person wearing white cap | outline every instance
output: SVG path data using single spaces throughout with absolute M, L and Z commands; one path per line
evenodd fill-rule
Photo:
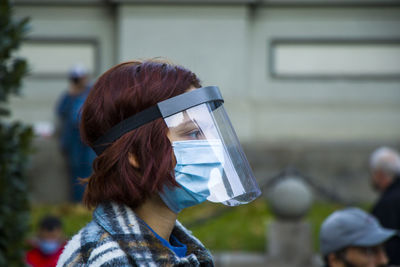
M 351 207 L 342 210 L 336 211 L 327 217 L 321 226 L 320 235 L 320 249 L 323 256 L 326 267 L 376 267 L 387 266 L 388 260 L 383 244 L 388 240 L 397 234 L 395 230 L 384 228 L 380 225 L 376 218 L 362 210 L 358 208 Z
M 92 163 L 95 157 L 95 154 L 93 150 L 82 142 L 80 138 L 79 126 L 80 118 L 80 110 L 89 92 L 91 87 L 88 81 L 88 71 L 83 65 L 76 65 L 71 68 L 68 74 L 69 83 L 69 88 L 60 98 L 57 104 L 56 111 L 59 120 L 60 136 L 60 145 L 68 167 L 70 187 L 70 199 L 74 202 L 79 202 L 83 199 L 84 187 L 80 183 L 78 179 L 90 176 L 92 169 Z

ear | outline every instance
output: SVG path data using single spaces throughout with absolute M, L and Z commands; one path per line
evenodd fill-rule
M 139 168 L 139 164 L 137 160 L 136 155 L 135 155 L 131 153 L 129 153 L 128 158 L 130 164 L 134 167 L 138 169 Z

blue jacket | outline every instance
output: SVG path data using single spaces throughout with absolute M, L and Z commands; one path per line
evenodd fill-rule
M 77 201 L 81 201 L 84 191 L 84 187 L 77 182 L 77 178 L 85 178 L 90 176 L 92 172 L 92 162 L 96 156 L 93 150 L 88 146 L 83 143 L 80 137 L 79 125 L 80 121 L 80 112 L 84 102 L 85 101 L 90 90 L 89 85 L 85 91 L 78 95 L 72 95 L 65 93 L 60 99 L 57 106 L 57 114 L 60 121 L 60 139 L 61 147 L 66 157 L 68 169 L 70 177 L 72 200 Z

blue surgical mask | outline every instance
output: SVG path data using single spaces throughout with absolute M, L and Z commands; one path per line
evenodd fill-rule
M 164 187 L 164 191 L 160 195 L 162 199 L 169 208 L 176 213 L 178 213 L 183 209 L 204 202 L 210 195 L 209 183 L 212 173 L 218 172 L 219 176 L 222 172 L 222 143 L 218 140 L 211 141 L 209 140 L 191 140 L 187 141 L 177 141 L 172 143 L 173 148 L 176 160 L 175 173 L 175 178 L 180 187 L 175 187 L 171 189 L 166 186 Z
M 50 255 L 54 253 L 60 248 L 60 244 L 58 241 L 54 240 L 40 240 L 38 244 L 39 248 L 43 254 L 48 255 Z

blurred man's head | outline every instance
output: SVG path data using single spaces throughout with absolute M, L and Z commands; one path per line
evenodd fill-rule
M 78 65 L 80 64 L 73 66 L 70 70 L 68 76 L 70 81 L 72 85 L 74 85 L 78 87 L 82 87 L 86 86 L 88 76 L 88 72 L 86 68 L 82 65 Z
M 387 147 L 380 147 L 373 152 L 370 157 L 371 182 L 374 188 L 375 189 L 380 192 L 384 191 L 392 183 L 396 176 L 400 175 L 400 157 L 399 153 L 395 150 Z
M 383 228 L 375 218 L 367 213 L 357 208 L 348 208 L 342 210 L 336 211 L 326 218 L 321 227 L 320 236 L 320 248 L 327 267 L 372 267 L 387 266 L 388 260 L 382 244 L 396 234 L 395 230 Z
M 63 236 L 62 225 L 61 220 L 54 216 L 46 216 L 39 222 L 39 226 L 38 235 L 39 241 L 38 245 L 40 250 L 46 255 L 54 253 L 59 249 L 62 243 Z

